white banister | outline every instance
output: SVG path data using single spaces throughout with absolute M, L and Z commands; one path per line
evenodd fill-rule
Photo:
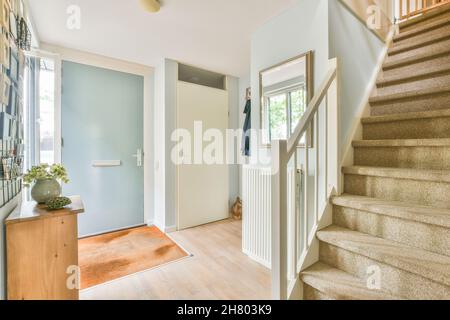
M 287 207 L 287 166 L 288 162 L 287 151 L 287 145 L 286 141 L 273 141 L 271 150 L 272 152 L 272 185 L 271 189 L 272 203 L 272 291 L 272 295 L 275 299 L 282 300 L 287 300 L 288 257 L 287 250 Z
M 299 280 L 298 276 L 302 265 L 310 249 L 310 242 L 317 230 L 330 196 L 340 191 L 339 153 L 338 142 L 339 133 L 338 126 L 338 73 L 337 62 L 334 58 L 330 63 L 330 69 L 318 91 L 309 104 L 307 110 L 289 140 L 272 141 L 272 181 L 271 192 L 272 214 L 272 294 L 274 299 L 284 300 L 290 298 L 293 289 Z M 303 136 L 305 137 L 304 154 L 300 159 L 297 154 L 298 145 Z M 294 177 L 297 181 L 292 182 L 288 176 L 291 172 L 295 172 Z M 294 171 L 287 169 L 293 158 Z M 301 166 L 301 174 L 297 174 L 299 162 L 303 162 Z M 309 181 L 309 174 L 314 174 L 314 179 Z M 321 178 L 323 175 L 323 185 Z

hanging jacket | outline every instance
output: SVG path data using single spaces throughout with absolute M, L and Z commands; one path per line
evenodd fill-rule
M 241 149 L 244 156 L 250 156 L 250 139 L 251 119 L 251 100 L 247 100 L 244 110 L 244 114 L 246 114 L 243 130 L 242 147 Z

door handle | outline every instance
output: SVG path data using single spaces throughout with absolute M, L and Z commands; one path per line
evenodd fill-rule
M 137 165 L 138 167 L 142 167 L 143 153 L 142 149 L 137 149 L 137 153 L 132 155 L 133 158 L 134 156 L 137 160 Z

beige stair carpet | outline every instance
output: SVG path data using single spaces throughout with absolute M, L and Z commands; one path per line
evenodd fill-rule
M 363 131 L 363 140 L 353 142 L 354 154 L 354 166 L 343 168 L 345 194 L 332 199 L 333 211 L 333 225 L 316 233 L 320 246 L 319 262 L 302 272 L 300 277 L 304 284 L 304 299 L 362 299 L 366 300 L 393 299 L 450 299 L 450 4 L 416 18 L 400 24 L 400 33 L 395 37 L 377 81 L 373 96 L 370 98 L 371 116 L 362 119 Z M 375 289 L 367 284 L 374 271 L 379 273 L 379 282 Z

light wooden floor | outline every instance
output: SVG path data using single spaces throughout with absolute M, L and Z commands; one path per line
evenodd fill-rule
M 228 220 L 225 221 L 173 233 L 169 235 L 194 256 L 151 270 L 140 273 L 99 286 L 82 291 L 80 295 L 80 299 L 108 299 L 117 300 L 140 299 L 176 299 L 180 300 L 197 299 L 213 300 L 211 299 L 229 300 L 270 299 L 270 271 L 264 267 L 254 262 L 241 252 L 241 222 Z

